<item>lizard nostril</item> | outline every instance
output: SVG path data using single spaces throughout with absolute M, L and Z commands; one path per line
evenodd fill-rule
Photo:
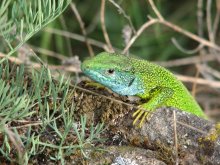
M 86 69 L 90 69 L 90 66 L 88 65 L 85 66 Z

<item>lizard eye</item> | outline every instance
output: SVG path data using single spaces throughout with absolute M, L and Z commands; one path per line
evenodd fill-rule
M 107 72 L 107 74 L 111 75 L 115 73 L 113 72 L 116 70 L 112 69 L 108 69 Z

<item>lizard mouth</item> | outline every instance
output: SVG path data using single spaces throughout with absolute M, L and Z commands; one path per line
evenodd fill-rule
M 104 81 L 105 83 L 105 79 L 106 77 L 100 73 L 98 72 L 100 71 L 97 71 L 87 65 L 84 65 L 84 63 L 81 67 L 82 72 L 86 75 L 93 80 L 102 84 L 103 84 Z

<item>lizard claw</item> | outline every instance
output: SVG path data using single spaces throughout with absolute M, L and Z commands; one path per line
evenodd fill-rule
M 134 125 L 136 124 L 139 119 L 140 121 L 138 125 L 140 129 L 141 128 L 145 120 L 149 119 L 150 117 L 150 112 L 142 110 L 143 109 L 138 109 L 137 111 L 133 113 L 132 117 L 136 117 L 135 118 L 133 122 L 133 126 Z

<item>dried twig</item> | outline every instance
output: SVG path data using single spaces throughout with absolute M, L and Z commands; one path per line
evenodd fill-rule
M 194 54 L 200 51 L 204 46 L 205 45 L 200 44 L 195 48 L 191 50 L 188 50 L 182 47 L 175 38 L 171 38 L 172 43 L 182 52 L 188 54 Z
M 212 0 L 207 0 L 206 7 L 206 16 L 207 28 L 208 32 L 209 40 L 214 43 L 214 38 L 213 34 L 212 21 L 211 10 L 211 6 Z
M 216 60 L 218 57 L 214 55 L 210 54 L 208 54 L 206 55 L 196 56 L 192 57 L 188 57 L 180 59 L 171 60 L 167 61 L 158 61 L 154 62 L 162 66 L 167 67 L 171 67 L 180 66 L 194 64 L 203 62 L 207 62 Z
M 21 64 L 24 62 L 22 61 L 18 58 L 11 56 L 12 57 L 8 57 L 8 60 L 16 64 Z M 6 56 L 6 55 L 0 52 L 0 58 L 5 58 Z
M 94 56 L 94 52 L 90 44 L 87 39 L 87 34 L 84 26 L 84 22 L 83 22 L 79 13 L 74 3 L 72 2 L 70 5 L 72 10 L 73 10 L 74 13 L 79 23 L 82 33 L 83 34 L 85 38 L 85 42 L 87 47 L 89 51 L 90 56 Z
M 186 36 L 204 45 L 217 50 L 220 51 L 220 47 L 214 43 L 211 42 L 196 35 L 186 30 L 182 29 L 182 28 L 167 21 L 160 20 L 156 19 L 159 21 L 157 22 L 167 26 L 168 27 L 169 27 L 175 31 L 185 35 Z
M 203 29 L 203 0 L 198 0 L 197 5 L 197 17 L 198 31 L 198 35 L 201 37 L 203 37 L 203 32 L 204 34 Z
M 106 29 L 105 22 L 105 4 L 106 0 L 102 0 L 101 3 L 101 11 L 100 15 L 101 19 L 100 17 L 101 23 L 101 25 L 104 37 L 108 47 L 109 51 L 110 52 L 114 52 L 114 50 L 111 43 Z
M 91 23 L 86 27 L 86 31 L 88 35 L 89 34 L 93 32 L 99 23 L 100 16 L 99 18 L 100 14 L 100 10 L 97 10 L 94 15 L 95 16 L 91 19 Z
M 220 88 L 220 82 L 216 81 L 206 80 L 201 78 L 189 77 L 190 76 L 177 75 L 177 78 L 182 81 L 185 82 L 189 82 L 193 83 L 196 82 L 196 83 L 201 85 L 205 85 L 215 88 Z
M 73 33 L 66 31 L 55 29 L 49 28 L 45 28 L 44 31 L 51 33 L 58 34 L 56 35 L 64 36 L 69 38 L 74 39 L 78 41 L 85 42 L 86 38 L 84 36 L 74 33 Z M 99 41 L 93 39 L 87 38 L 87 40 L 90 44 L 103 49 L 107 51 L 108 50 L 108 46 L 106 44 Z
M 197 89 L 196 91 L 197 85 L 197 83 L 200 73 L 199 69 L 197 67 L 196 71 L 194 79 L 195 77 L 195 81 L 193 83 L 192 88 L 192 92 L 191 93 L 193 97 L 196 97 L 196 93 Z
M 175 164 L 178 165 L 179 164 L 178 151 L 178 142 L 177 133 L 177 129 L 176 120 L 177 122 L 176 117 L 176 113 L 177 112 L 173 111 L 173 120 L 174 132 L 174 136 L 175 150 Z
M 141 34 L 145 29 L 154 24 L 158 21 L 156 20 L 151 20 L 147 22 L 140 27 L 137 32 L 131 39 L 126 46 L 122 52 L 122 54 L 126 54 L 131 46 L 135 41 Z
M 150 20 L 141 26 L 139 30 L 138 30 L 136 35 L 132 38 L 126 47 L 124 48 L 123 53 L 125 54 L 131 46 L 144 30 L 150 26 L 154 24 L 159 23 L 164 25 L 172 29 L 177 32 L 182 34 L 198 42 L 203 45 L 207 46 L 216 50 L 220 51 L 220 47 L 214 43 L 209 41 L 194 34 L 186 30 L 185 30 L 178 26 L 172 23 L 165 20 L 159 13 L 154 4 L 151 6 L 158 18 L 155 18 L 149 17 Z M 150 3 L 151 1 L 150 5 L 152 5 L 152 0 L 149 0 Z
M 39 47 L 34 46 L 32 45 L 28 45 L 36 52 L 50 56 L 56 58 L 60 60 L 64 60 L 68 58 L 64 55 L 50 50 Z
M 19 159 L 22 159 L 22 155 L 23 155 L 25 151 L 24 148 L 25 148 L 23 143 L 19 135 L 14 133 L 13 131 L 6 127 L 4 127 L 4 130 L 5 132 L 8 136 L 10 140 L 13 144 L 18 152 L 18 155 Z
M 80 73 L 81 72 L 80 68 L 73 66 L 56 65 L 55 65 L 47 65 L 47 68 L 54 70 L 60 70 L 72 72 L 76 73 Z M 24 62 L 19 59 L 15 57 L 9 57 L 11 58 L 7 58 L 12 62 L 13 62 L 17 64 L 21 64 Z M 39 69 L 37 68 L 42 68 L 42 65 L 41 64 L 32 62 L 30 67 L 32 68 Z M 1 53 L 0 52 L 0 57 L 3 58 L 6 56 L 5 54 Z
M 163 16 L 162 16 L 156 7 L 153 1 L 154 0 L 148 0 L 149 4 L 150 2 L 151 7 L 158 18 L 160 20 L 164 20 Z
M 215 37 L 218 29 L 220 17 L 220 1 L 218 0 L 216 2 L 216 7 L 217 13 L 214 20 L 213 29 L 213 33 L 214 39 L 215 41 Z
M 136 30 L 131 20 L 130 16 L 126 14 L 126 12 L 120 7 L 122 6 L 120 6 L 113 0 L 107 0 L 110 2 L 118 9 L 120 15 L 121 13 L 125 18 L 125 20 L 126 18 L 131 28 L 133 33 L 135 34 L 136 32 Z
M 211 75 L 212 75 L 217 78 L 220 79 L 220 72 L 207 65 L 205 65 L 197 64 L 196 66 L 200 71 L 200 72 L 204 71 Z

